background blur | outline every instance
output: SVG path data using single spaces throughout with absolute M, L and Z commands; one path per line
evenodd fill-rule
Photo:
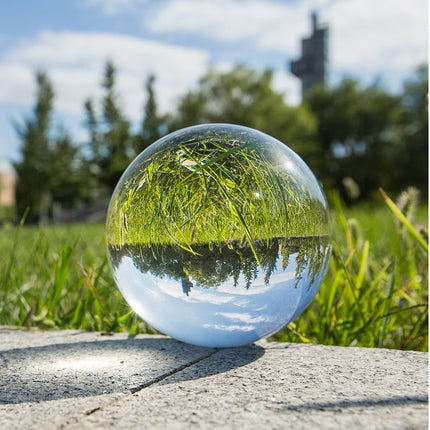
M 301 155 L 327 190 L 336 190 L 348 204 L 373 199 L 379 187 L 396 194 L 413 185 L 427 200 L 428 186 L 428 38 L 428 8 L 426 0 L 397 1 L 347 0 L 218 0 L 62 0 L 0 2 L 0 220 L 17 220 L 29 208 L 28 220 L 60 221 L 101 219 L 114 186 L 124 170 L 136 155 L 162 135 L 185 126 L 206 122 L 227 122 L 247 125 L 268 133 L 284 142 Z M 303 94 L 300 77 L 308 82 L 313 72 L 319 76 Z M 323 39 L 312 44 L 308 39 L 320 31 Z M 325 66 L 321 76 L 316 69 Z

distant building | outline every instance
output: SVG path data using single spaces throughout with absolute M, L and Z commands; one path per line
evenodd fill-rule
M 328 28 L 318 23 L 318 18 L 316 13 L 312 13 L 311 17 L 312 23 L 312 35 L 308 38 L 302 39 L 302 54 L 301 58 L 290 63 L 290 72 L 302 80 L 302 98 L 304 98 L 316 84 L 325 84 L 327 81 L 328 67 Z
M 15 190 L 16 192 L 16 174 L 14 169 L 9 163 L 0 161 L 0 207 L 7 208 L 14 208 L 16 203 Z

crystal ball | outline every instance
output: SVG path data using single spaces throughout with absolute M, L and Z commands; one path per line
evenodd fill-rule
M 273 334 L 283 328 L 306 308 L 318 290 L 323 279 L 331 251 L 329 216 L 325 196 L 311 170 L 299 156 L 283 143 L 268 135 L 250 128 L 227 124 L 207 124 L 186 128 L 172 133 L 158 140 L 138 155 L 123 174 L 114 191 L 108 209 L 106 225 L 107 250 L 115 281 L 123 296 L 133 310 L 147 323 L 157 330 L 180 341 L 208 347 L 228 347 L 244 345 Z

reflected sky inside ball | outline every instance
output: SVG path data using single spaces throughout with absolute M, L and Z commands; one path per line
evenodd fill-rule
M 123 257 L 115 276 L 118 285 L 122 286 L 121 291 L 130 306 L 150 324 L 177 339 L 189 343 L 214 347 L 224 347 L 244 345 L 270 335 L 279 330 L 288 322 L 294 319 L 309 303 L 319 286 L 323 270 L 312 283 L 308 273 L 304 273 L 298 285 L 296 285 L 296 275 L 295 255 L 290 255 L 291 262 L 286 271 L 278 266 L 275 274 L 271 279 L 270 285 L 265 284 L 264 273 L 260 272 L 249 290 L 234 286 L 232 278 L 215 289 L 195 286 L 188 296 L 184 294 L 180 282 L 167 278 L 155 278 L 136 269 L 131 257 Z

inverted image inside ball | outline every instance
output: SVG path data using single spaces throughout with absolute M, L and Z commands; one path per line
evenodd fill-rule
M 241 126 L 224 124 L 208 124 L 191 127 L 174 132 L 157 141 L 139 155 L 125 171 L 113 193 L 107 214 L 106 233 L 109 259 L 116 283 L 130 307 L 154 328 L 181 341 L 204 346 L 223 347 L 244 345 L 277 332 L 302 312 L 316 294 L 324 276 L 331 250 L 329 219 L 326 199 L 314 175 L 301 158 L 283 143 L 261 132 Z

